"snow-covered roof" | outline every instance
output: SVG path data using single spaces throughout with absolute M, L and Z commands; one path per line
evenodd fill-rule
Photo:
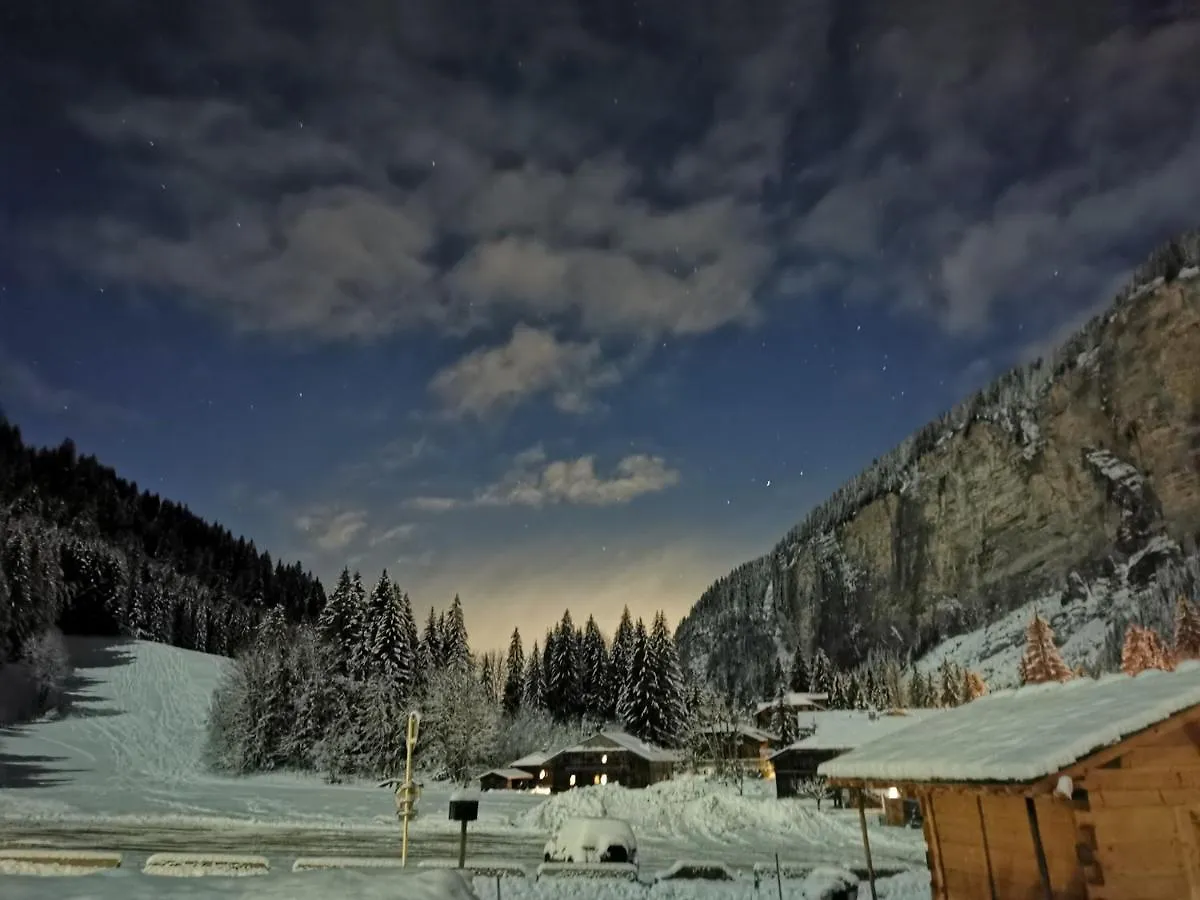
M 781 705 L 788 708 L 809 708 L 820 705 L 828 700 L 828 693 L 788 692 L 779 697 L 760 702 L 756 706 L 755 711 L 756 715 Z
M 507 768 L 491 769 L 478 777 L 482 778 L 491 775 L 496 775 L 511 780 L 524 780 L 534 777 L 527 772 L 519 769 Z
M 527 755 L 508 764 L 510 768 L 519 767 L 540 767 L 552 754 L 544 752 L 535 752 Z
M 899 712 L 880 712 L 873 715 L 869 711 L 851 710 L 818 711 L 802 716 L 801 725 L 811 724 L 815 730 L 778 752 L 775 756 L 790 750 L 826 750 L 849 751 L 869 743 L 879 738 L 896 733 L 918 722 L 923 722 L 944 711 L 937 709 L 912 709 Z
M 677 762 L 682 759 L 677 753 L 648 744 L 625 732 L 617 730 L 606 730 L 598 732 L 579 744 L 560 750 L 548 757 L 547 761 L 564 753 L 581 752 L 601 748 L 589 743 L 601 737 L 614 745 L 614 749 L 625 750 L 651 762 Z
M 1172 673 L 1148 671 L 1134 677 L 1118 674 L 1095 679 L 1079 678 L 1063 683 L 1042 684 L 994 693 L 940 714 L 914 728 L 902 730 L 820 765 L 819 774 L 833 778 L 898 781 L 1027 782 L 1057 773 L 1089 755 L 1200 704 L 1200 663 L 1184 662 Z
M 744 724 L 735 725 L 720 725 L 698 729 L 695 733 L 704 734 L 740 734 L 757 741 L 769 742 L 778 740 L 778 736 L 761 728 Z

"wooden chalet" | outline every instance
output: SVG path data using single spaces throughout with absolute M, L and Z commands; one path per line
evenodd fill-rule
M 533 778 L 535 787 L 548 786 L 548 780 L 549 774 L 545 768 L 545 763 L 551 754 L 542 752 L 534 752 L 510 763 L 506 768 L 520 770 L 529 774 Z
M 534 776 L 524 770 L 513 768 L 492 769 L 479 776 L 480 791 L 503 790 L 527 790 L 535 786 L 536 780 Z
M 714 772 L 724 765 L 732 764 L 763 778 L 774 777 L 770 760 L 779 742 L 778 737 L 771 732 L 745 724 L 730 724 L 698 729 L 696 733 L 703 751 L 700 757 L 696 759 L 697 768 L 703 772 Z
M 802 717 L 803 736 L 798 740 L 770 757 L 775 774 L 777 798 L 798 797 L 800 786 L 805 782 L 818 778 L 818 768 L 821 764 L 871 742 L 925 720 L 942 711 L 925 709 L 883 711 L 835 710 L 813 712 Z M 901 804 L 895 804 L 888 823 L 898 825 L 907 820 Z M 870 806 L 884 805 L 884 798 L 869 791 L 866 800 Z M 840 806 L 847 799 L 837 791 L 834 796 Z
M 1119 675 L 1032 686 L 988 695 L 822 764 L 818 770 L 832 783 L 846 787 L 909 791 L 920 799 L 933 897 L 942 900 L 1200 900 L 1200 663 L 1188 662 L 1172 673 L 1149 671 L 1134 677 Z M 860 806 L 868 868 L 871 860 L 865 817 Z
M 597 733 L 576 745 L 559 751 L 547 758 L 544 764 L 551 793 L 559 793 L 576 787 L 614 783 L 633 788 L 642 788 L 671 778 L 681 758 L 677 753 L 646 744 L 633 736 L 619 730 L 605 730 Z
M 754 716 L 755 724 L 760 728 L 770 730 L 776 728 L 781 708 L 798 721 L 801 715 L 824 709 L 828 698 L 828 693 L 788 692 L 779 697 L 756 704 Z

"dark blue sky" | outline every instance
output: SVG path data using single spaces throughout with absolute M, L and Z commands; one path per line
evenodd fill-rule
M 64 0 L 0 12 L 0 403 L 34 441 L 53 444 L 68 435 L 128 476 L 329 577 L 347 563 L 373 574 L 386 565 L 421 606 L 442 605 L 460 591 L 479 644 L 500 646 L 513 622 L 536 634 L 566 606 L 611 626 L 622 605 L 679 617 L 712 579 L 766 548 L 841 481 L 990 376 L 1047 348 L 1109 299 L 1134 263 L 1200 215 L 1200 29 L 1168 3 L 952 2 L 560 3 L 405 0 L 398 3 L 110 2 L 85 6 Z

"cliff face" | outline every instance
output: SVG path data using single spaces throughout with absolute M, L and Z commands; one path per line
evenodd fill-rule
M 1156 547 L 1191 542 L 1200 534 L 1200 276 L 1200 237 L 1193 233 L 1156 253 L 1110 310 L 1065 345 L 1052 360 L 1016 370 L 914 436 L 838 492 L 769 553 L 716 583 L 681 624 L 677 635 L 684 661 L 718 685 L 745 694 L 761 693 L 778 651 L 821 646 L 842 665 L 852 665 L 871 649 L 885 647 L 918 654 L 939 640 L 995 621 L 1039 593 L 1061 585 L 1072 572 L 1085 574 L 1127 559 L 1157 537 Z M 1159 553 L 1145 555 L 1143 578 L 1150 578 Z

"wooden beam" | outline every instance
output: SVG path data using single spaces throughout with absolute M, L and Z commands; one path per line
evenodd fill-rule
M 924 823 L 926 830 L 927 846 L 930 852 L 931 873 L 933 885 L 933 896 L 939 900 L 943 900 L 946 891 L 944 870 L 940 837 L 933 800 L 932 792 L 924 792 L 921 798 Z
M 997 893 L 988 839 L 987 829 L 982 800 L 982 796 L 977 795 L 976 800 L 979 818 L 989 889 L 991 900 L 999 900 Z
M 977 794 L 981 793 L 1008 796 L 1025 796 L 1052 792 L 1058 777 L 1057 772 L 1051 780 L 1045 779 L 1032 782 L 1001 782 L 991 781 L 969 782 L 919 781 L 846 778 L 828 778 L 827 783 L 832 787 L 841 787 L 853 789 L 886 790 L 892 787 L 913 796 L 929 790 L 950 793 Z
M 1177 836 L 1180 844 L 1189 891 L 1188 900 L 1200 900 L 1200 845 L 1197 840 L 1197 825 L 1194 813 L 1186 807 L 1177 807 L 1175 811 Z
M 1045 900 L 1055 900 L 1050 880 L 1049 871 L 1036 813 L 1035 800 L 1031 797 L 1026 797 L 1025 804 Z
M 859 790 L 858 797 L 858 810 L 868 873 L 871 900 L 878 900 L 876 891 L 875 876 L 870 845 L 863 794 Z

